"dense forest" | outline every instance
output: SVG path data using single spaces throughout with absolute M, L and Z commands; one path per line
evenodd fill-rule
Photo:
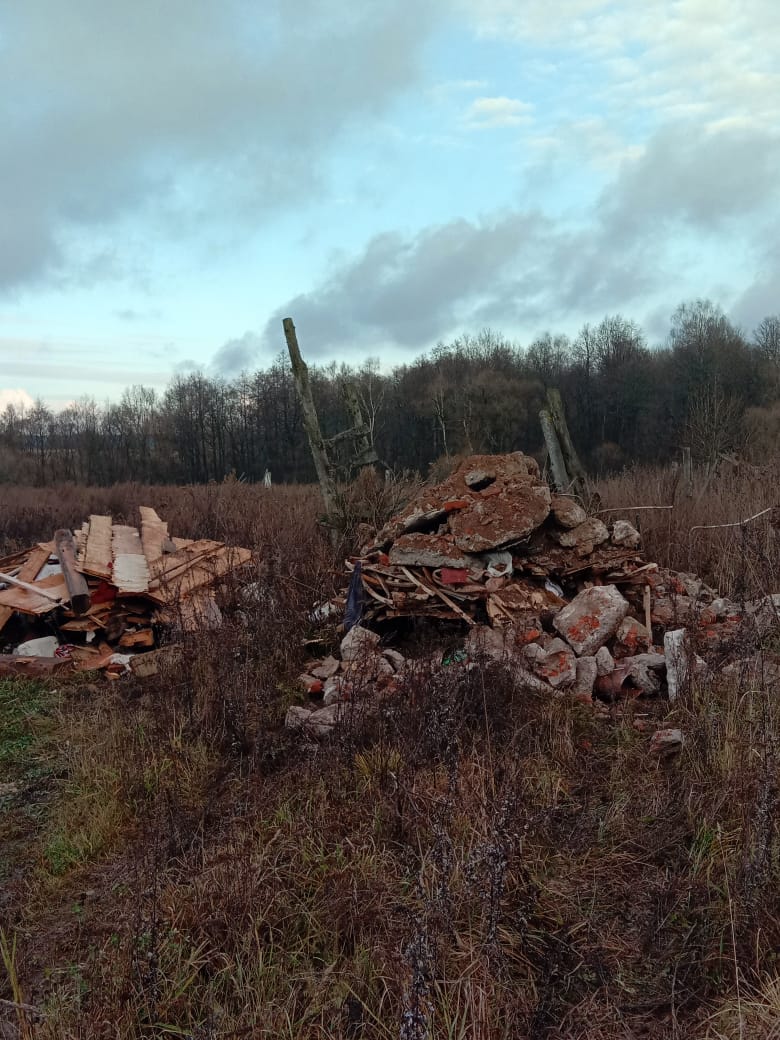
M 439 456 L 461 452 L 539 451 L 543 446 L 538 416 L 548 386 L 560 388 L 574 440 L 592 472 L 606 472 L 633 462 L 669 461 L 687 444 L 700 462 L 734 450 L 759 459 L 780 447 L 780 316 L 766 317 L 750 335 L 734 326 L 716 305 L 700 299 L 676 308 L 665 344 L 650 348 L 638 324 L 619 315 L 583 327 L 575 339 L 546 333 L 525 348 L 490 330 L 442 344 L 413 362 L 384 373 L 374 358 L 357 369 L 334 365 L 311 369 L 312 384 L 323 431 L 329 438 L 349 425 L 340 390 L 345 378 L 354 381 L 380 457 L 396 470 L 423 470 Z M 56 415 L 40 401 L 26 412 L 9 405 L 0 417 L 0 481 L 39 484 L 65 480 L 98 485 L 127 480 L 186 483 L 220 480 L 230 474 L 255 482 L 269 470 L 275 482 L 315 479 L 289 364 L 282 354 L 269 368 L 229 380 L 198 374 L 176 377 L 162 395 L 139 385 L 127 389 L 119 402 L 102 405 L 86 397 Z

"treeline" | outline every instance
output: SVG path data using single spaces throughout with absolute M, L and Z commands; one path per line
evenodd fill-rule
M 354 381 L 380 457 L 394 468 L 423 470 L 439 456 L 461 452 L 537 451 L 543 448 L 538 416 L 548 386 L 560 388 L 574 440 L 592 471 L 614 470 L 630 462 L 668 461 L 686 444 L 701 462 L 735 450 L 762 458 L 780 446 L 780 316 L 766 318 L 750 335 L 738 329 L 708 300 L 682 304 L 674 313 L 666 344 L 650 349 L 638 324 L 619 315 L 583 327 L 575 339 L 546 333 L 524 349 L 491 330 L 438 346 L 427 355 L 383 374 L 374 359 L 355 369 L 334 365 L 311 369 L 312 383 L 324 436 L 333 436 L 350 425 L 340 393 L 345 378 Z M 102 485 L 129 480 L 168 483 L 208 482 L 232 474 L 256 482 L 269 470 L 275 482 L 307 482 L 315 479 L 289 365 L 282 355 L 268 369 L 229 380 L 198 374 L 177 377 L 161 395 L 139 385 L 126 390 L 119 402 L 102 406 L 88 397 L 55 414 L 40 401 L 27 411 L 8 406 L 0 418 L 0 481 L 41 484 L 63 480 Z

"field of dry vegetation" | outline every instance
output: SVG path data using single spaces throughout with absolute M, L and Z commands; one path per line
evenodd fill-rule
M 630 714 L 601 719 L 581 705 L 517 690 L 499 667 L 462 673 L 455 666 L 427 685 L 409 679 L 392 711 L 366 725 L 345 724 L 333 744 L 313 747 L 282 726 L 286 708 L 302 699 L 296 681 L 314 631 L 308 611 L 338 587 L 339 557 L 317 523 L 319 498 L 312 488 L 262 488 L 229 481 L 200 487 L 4 488 L 0 516 L 0 555 L 101 511 L 137 523 L 137 505 L 153 505 L 178 537 L 215 538 L 257 550 L 268 595 L 217 631 L 190 638 L 183 667 L 148 680 L 0 681 L 0 1036 L 37 1040 L 182 1037 L 498 1040 L 502 1038 L 780 1038 L 780 850 L 777 830 L 780 706 L 774 686 L 709 679 L 660 712 L 665 724 L 683 729 L 687 744 L 675 758 L 653 756 Z M 777 475 L 767 471 L 719 478 L 704 494 L 682 499 L 669 472 L 631 471 L 600 485 L 601 509 L 626 506 L 625 519 L 640 517 L 648 560 L 696 572 L 736 600 L 780 590 L 780 538 L 766 517 L 741 527 L 695 532 L 691 528 L 743 519 L 775 503 Z M 457 636 L 449 631 L 415 633 L 421 652 Z M 677 498 L 675 510 L 637 512 L 633 507 L 666 504 Z

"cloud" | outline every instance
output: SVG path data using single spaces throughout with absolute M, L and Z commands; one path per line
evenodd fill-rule
M 184 376 L 202 371 L 202 365 L 198 362 L 192 359 L 183 359 L 175 364 L 173 367 L 174 374 Z
M 780 254 L 762 246 L 766 211 L 777 212 L 780 192 L 774 173 L 780 161 L 780 139 L 755 128 L 728 125 L 716 131 L 690 122 L 660 128 L 640 150 L 624 159 L 593 205 L 578 213 L 552 218 L 535 211 L 503 210 L 474 221 L 452 220 L 406 235 L 389 231 L 373 236 L 358 254 L 336 266 L 319 286 L 294 298 L 272 315 L 262 336 L 267 349 L 281 344 L 281 318 L 291 314 L 300 330 L 303 353 L 315 359 L 389 348 L 420 351 L 463 328 L 499 324 L 517 329 L 548 327 L 636 307 L 649 314 L 663 300 L 666 315 L 683 295 L 711 295 L 720 275 L 707 262 L 711 255 L 753 257 L 756 272 L 765 271 L 739 305 L 740 313 L 759 321 L 780 283 Z M 740 280 L 749 284 L 749 268 Z
M 228 340 L 215 354 L 210 364 L 210 368 L 217 374 L 229 377 L 237 375 L 252 368 L 257 361 L 263 345 L 262 339 L 255 332 L 247 331 L 240 337 Z
M 34 407 L 35 402 L 32 396 L 25 390 L 20 387 L 15 389 L 0 389 L 0 413 L 4 412 L 6 408 L 10 405 L 17 409 L 23 409 L 28 410 Z
M 548 0 L 527 0 L 520 6 L 513 0 L 462 0 L 462 11 L 483 35 L 548 49 L 551 56 L 549 84 L 555 89 L 558 69 L 565 61 L 567 73 L 562 82 L 570 98 L 575 91 L 620 117 L 645 114 L 675 121 L 694 115 L 704 122 L 715 122 L 732 116 L 749 118 L 753 126 L 772 127 L 780 114 L 780 67 L 775 59 L 780 43 L 780 8 L 774 0 L 647 0 L 640 4 L 610 0 L 559 0 L 552 18 Z
M 780 135 L 743 127 L 730 125 L 711 131 L 696 124 L 683 123 L 663 127 L 651 137 L 639 155 L 623 164 L 616 181 L 603 193 L 601 206 L 610 237 L 628 237 L 641 228 L 645 233 L 659 232 L 671 222 L 679 221 L 701 232 L 710 233 L 736 217 L 741 220 L 766 208 L 779 194 L 776 170 L 780 159 Z
M 333 0 L 270 1 L 259 6 L 246 0 L 193 4 L 188 0 L 168 0 L 163 4 L 106 4 L 101 0 L 74 0 L 64 17 L 59 0 L 43 0 L 34 4 L 4 5 L 0 15 L 0 190 L 7 202 L 0 253 L 0 289 L 27 284 L 73 265 L 101 258 L 111 228 L 127 215 L 165 220 L 182 236 L 197 237 L 205 224 L 256 218 L 321 189 L 331 148 L 344 130 L 377 113 L 419 77 L 422 52 L 439 0 L 416 6 L 414 18 L 408 17 L 411 4 L 372 0 L 356 6 Z
M 531 120 L 531 114 L 534 106 L 521 100 L 504 97 L 479 97 L 472 102 L 466 111 L 464 117 L 464 124 L 471 129 L 485 129 L 508 128 L 528 124 Z
M 508 211 L 494 214 L 475 222 L 459 219 L 423 229 L 412 236 L 389 231 L 372 237 L 360 254 L 338 267 L 320 287 L 292 299 L 270 317 L 262 336 L 268 350 L 280 344 L 282 317 L 292 316 L 298 329 L 303 354 L 316 359 L 357 350 L 367 355 L 389 345 L 406 351 L 423 349 L 471 318 L 488 301 L 495 303 L 494 318 L 507 313 L 507 298 L 513 297 L 512 313 L 531 313 L 535 299 L 543 287 L 539 275 L 547 272 L 543 260 L 560 241 L 540 214 Z M 524 284 L 518 296 L 516 282 L 518 269 L 523 270 Z
M 764 231 L 764 247 L 759 254 L 756 275 L 752 283 L 736 299 L 731 309 L 731 317 L 746 330 L 754 330 L 765 317 L 780 315 L 780 223 L 776 220 L 768 223 Z

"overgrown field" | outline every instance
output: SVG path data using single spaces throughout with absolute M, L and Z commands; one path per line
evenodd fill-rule
M 780 848 L 777 830 L 780 703 L 771 683 L 736 687 L 724 679 L 695 687 L 680 701 L 602 718 L 578 704 L 516 690 L 500 668 L 463 672 L 454 664 L 431 683 L 410 680 L 380 721 L 346 725 L 330 747 L 311 746 L 281 727 L 287 706 L 302 700 L 295 681 L 317 631 L 307 619 L 311 607 L 339 584 L 339 556 L 317 524 L 319 497 L 307 488 L 266 489 L 230 482 L 194 488 L 151 487 L 4 489 L 0 515 L 0 553 L 11 551 L 98 511 L 136 522 L 139 503 L 155 506 L 176 535 L 214 538 L 258 549 L 266 596 L 216 633 L 194 636 L 177 671 L 145 680 L 70 679 L 50 685 L 0 680 L 0 939 L 0 1035 L 35 1040 L 134 1038 L 469 1038 L 780 1038 Z M 695 571 L 737 599 L 780 589 L 780 540 L 768 516 L 741 527 L 696 532 L 695 527 L 743 519 L 772 505 L 777 483 L 769 474 L 735 475 L 685 499 L 668 473 L 633 472 L 600 485 L 600 509 L 624 506 L 626 520 L 641 519 L 648 559 Z M 682 753 L 666 759 L 651 755 L 643 725 L 647 713 L 687 735 Z M 414 633 L 420 654 L 458 638 L 451 629 Z M 676 500 L 675 510 L 635 510 Z

